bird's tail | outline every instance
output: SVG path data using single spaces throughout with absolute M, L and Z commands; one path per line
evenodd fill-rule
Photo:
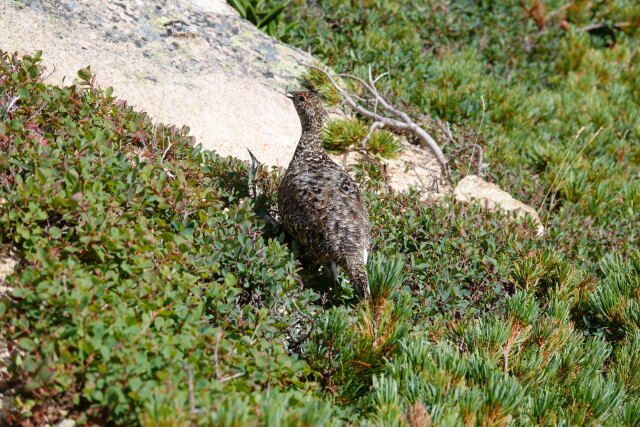
M 251 164 L 248 170 L 247 175 L 249 194 L 252 199 L 257 199 L 258 195 L 259 196 L 256 184 L 258 171 L 261 165 L 261 164 L 253 154 L 250 150 L 248 150 L 251 160 Z
M 247 179 L 248 191 L 250 198 L 257 202 L 259 206 L 256 210 L 256 213 L 266 222 L 276 227 L 280 226 L 281 222 L 277 212 L 267 206 L 263 206 L 263 197 L 259 190 L 258 185 L 259 175 L 263 166 L 250 150 L 248 150 L 251 160 L 251 164 L 247 172 Z
M 365 299 L 371 299 L 371 294 L 368 277 L 365 268 L 364 263 L 349 263 L 346 269 L 350 279 L 354 286 L 360 298 Z

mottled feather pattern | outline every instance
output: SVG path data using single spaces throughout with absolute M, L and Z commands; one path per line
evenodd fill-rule
M 285 229 L 314 256 L 319 263 L 333 263 L 345 269 L 360 296 L 366 297 L 370 296 L 369 286 L 365 268 L 367 254 L 370 246 L 370 228 L 367 210 L 356 183 L 342 167 L 329 158 L 321 144 L 324 110 L 320 101 L 315 94 L 306 92 L 291 93 L 301 121 L 303 132 L 294 155 L 279 187 L 278 194 L 278 207 Z

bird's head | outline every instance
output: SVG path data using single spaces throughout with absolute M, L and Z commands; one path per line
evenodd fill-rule
M 322 103 L 318 95 L 313 92 L 307 92 L 288 92 L 287 95 L 293 102 L 301 121 L 303 127 L 310 125 L 319 125 L 321 126 L 324 119 L 325 113 Z

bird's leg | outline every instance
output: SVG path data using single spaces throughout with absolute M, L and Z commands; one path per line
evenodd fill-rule
M 336 285 L 339 284 L 339 279 L 337 270 L 337 266 L 334 262 L 330 262 L 330 269 L 332 277 L 333 280 Z

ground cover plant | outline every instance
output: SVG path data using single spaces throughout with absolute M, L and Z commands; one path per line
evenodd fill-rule
M 14 409 L 4 416 L 9 424 L 36 425 L 66 417 L 97 425 L 500 425 L 640 425 L 640 255 L 637 250 L 638 180 L 637 122 L 629 121 L 637 114 L 634 39 L 614 25 L 634 16 L 609 17 L 617 45 L 610 46 L 610 36 L 575 34 L 552 26 L 538 37 L 549 37 L 549 47 L 525 56 L 514 44 L 504 43 L 508 53 L 497 51 L 491 25 L 508 18 L 506 32 L 522 42 L 538 27 L 535 18 L 506 13 L 520 8 L 503 2 L 475 3 L 470 12 L 449 4 L 451 16 L 435 12 L 449 3 L 427 4 L 418 10 L 455 23 L 441 39 L 434 35 L 434 55 L 424 67 L 439 78 L 440 93 L 426 81 L 425 100 L 406 83 L 414 82 L 400 57 L 394 65 L 405 71 L 385 88 L 415 114 L 449 121 L 456 136 L 468 134 L 487 150 L 485 172 L 525 201 L 544 204 L 550 230 L 544 238 L 535 237 L 533 224 L 451 202 L 422 203 L 416 193 L 394 194 L 377 175 L 357 174 L 371 213 L 375 255 L 368 267 L 374 299 L 361 304 L 346 279 L 336 290 L 279 229 L 263 222 L 259 213 L 273 205 L 278 171 L 260 171 L 261 198 L 254 200 L 248 194 L 245 163 L 197 148 L 186 130 L 158 125 L 96 85 L 90 70 L 80 70 L 77 86 L 63 88 L 42 84 L 38 57 L 0 56 L 0 250 L 11 248 L 20 256 L 19 268 L 7 281 L 14 291 L 0 302 L 0 321 L 11 352 L 7 375 L 0 379 L 0 392 L 11 394 Z M 404 2 L 312 2 L 286 10 L 307 23 L 298 43 L 327 36 L 327 22 L 333 35 L 318 54 L 335 66 L 340 57 L 333 49 L 366 57 L 373 65 L 381 51 L 359 40 L 377 33 L 355 31 L 354 25 L 370 25 L 393 33 L 399 18 L 417 19 Z M 556 48 L 571 41 L 620 77 L 593 88 L 584 82 L 600 70 L 590 60 L 555 78 Z M 609 16 L 601 7 L 565 19 L 578 26 Z M 575 120 L 588 127 L 601 114 L 608 129 L 585 128 L 576 139 Z M 415 48 L 411 34 L 404 32 L 388 39 L 407 49 Z M 585 102 L 584 119 L 570 114 L 576 98 Z M 486 27 L 488 42 L 477 52 L 455 45 L 480 43 Z M 554 114 L 540 114 L 544 97 L 555 99 Z M 448 150 L 464 150 L 469 142 L 461 136 Z M 499 111 L 494 101 L 501 90 L 505 97 Z M 453 171 L 461 175 L 468 165 L 460 161 Z M 484 122 L 482 103 L 468 93 L 485 97 Z M 615 135 L 625 123 L 629 132 Z M 371 17 L 363 21 L 364 6 Z

